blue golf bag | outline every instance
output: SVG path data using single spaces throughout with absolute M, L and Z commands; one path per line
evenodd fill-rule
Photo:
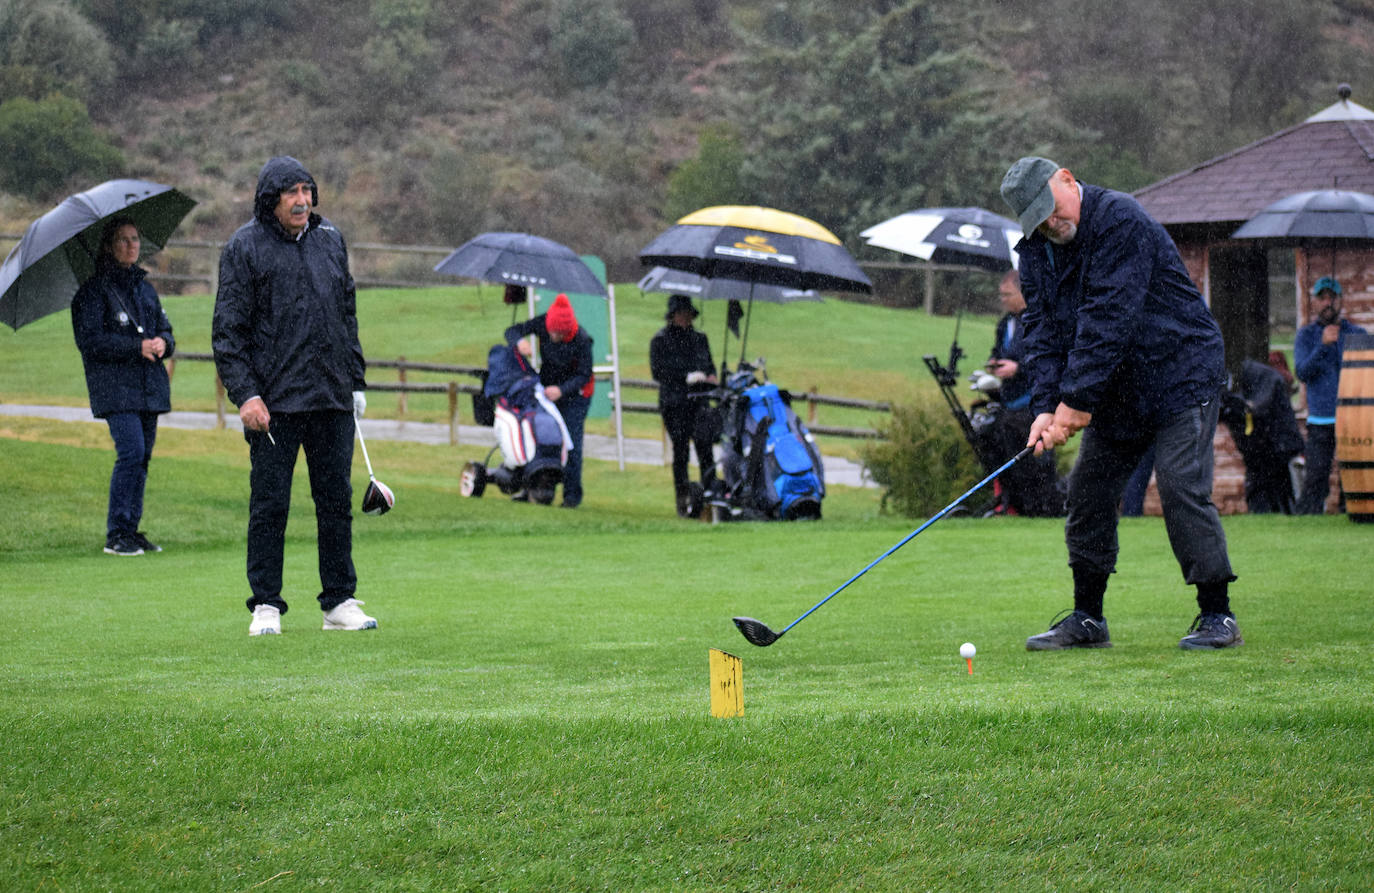
M 726 493 L 715 504 L 728 509 L 729 517 L 780 520 L 820 520 L 821 504 L 825 494 L 823 463 L 812 436 L 790 407 L 790 395 L 772 383 L 755 381 L 754 367 L 742 363 L 740 370 L 728 376 L 721 404 L 723 431 L 720 462 Z

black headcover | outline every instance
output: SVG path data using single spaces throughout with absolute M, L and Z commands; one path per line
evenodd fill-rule
M 362 500 L 361 508 L 364 513 L 374 515 L 381 515 L 386 513 L 394 506 L 395 498 L 393 492 L 384 484 L 374 479 L 370 480 Z

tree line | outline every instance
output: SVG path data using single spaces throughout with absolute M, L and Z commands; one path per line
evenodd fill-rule
M 717 202 L 763 204 L 814 217 L 864 254 L 856 234 L 871 224 L 914 207 L 975 204 L 1001 212 L 997 186 L 1008 161 L 1029 152 L 1050 155 L 1089 181 L 1129 190 L 1297 122 L 1334 100 L 1337 82 L 1353 83 L 1356 102 L 1369 95 L 1374 63 L 1360 48 L 1374 29 L 1371 0 L 1140 0 L 1105 11 L 1087 0 L 878 0 L 721 3 L 717 0 L 221 0 L 0 0 L 0 190 L 40 204 L 105 176 L 134 175 L 194 186 L 201 203 L 188 225 L 209 235 L 241 223 L 241 195 L 269 153 L 299 154 L 326 184 L 325 199 L 358 239 L 455 244 L 489 228 L 534 231 L 606 258 L 617 279 L 635 275 L 637 249 L 680 214 Z

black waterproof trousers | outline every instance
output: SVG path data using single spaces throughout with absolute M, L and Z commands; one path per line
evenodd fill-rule
M 252 594 L 246 605 L 251 612 L 257 604 L 275 605 L 284 615 L 289 608 L 282 595 L 284 541 L 290 507 L 292 480 L 298 454 L 304 450 L 316 516 L 318 563 L 321 591 L 317 597 L 322 611 L 329 611 L 355 594 L 356 576 L 351 556 L 351 469 L 353 452 L 354 420 L 350 412 L 326 409 L 320 411 L 272 414 L 270 425 L 271 440 L 265 432 L 244 432 L 250 447 L 251 471 L 250 514 L 247 541 L 247 575 Z

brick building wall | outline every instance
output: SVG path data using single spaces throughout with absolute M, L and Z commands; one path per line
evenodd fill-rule
M 1344 314 L 1352 322 L 1374 333 L 1374 251 L 1337 249 L 1297 250 L 1297 279 L 1302 285 L 1302 298 L 1295 292 L 1299 325 L 1305 325 L 1310 319 L 1305 296 L 1318 278 L 1333 274 L 1342 283 Z M 1244 463 L 1225 424 L 1219 424 L 1214 440 L 1215 468 L 1212 498 L 1222 515 L 1245 513 L 1244 482 Z M 1179 244 L 1179 251 L 1191 278 L 1205 294 L 1209 273 L 1208 244 Z M 1339 505 L 1339 470 L 1333 462 L 1327 512 L 1334 513 Z M 1144 505 L 1145 515 L 1161 515 L 1157 490 L 1152 478 Z M 1300 427 L 1305 435 L 1305 401 L 1300 384 L 1295 400 Z

